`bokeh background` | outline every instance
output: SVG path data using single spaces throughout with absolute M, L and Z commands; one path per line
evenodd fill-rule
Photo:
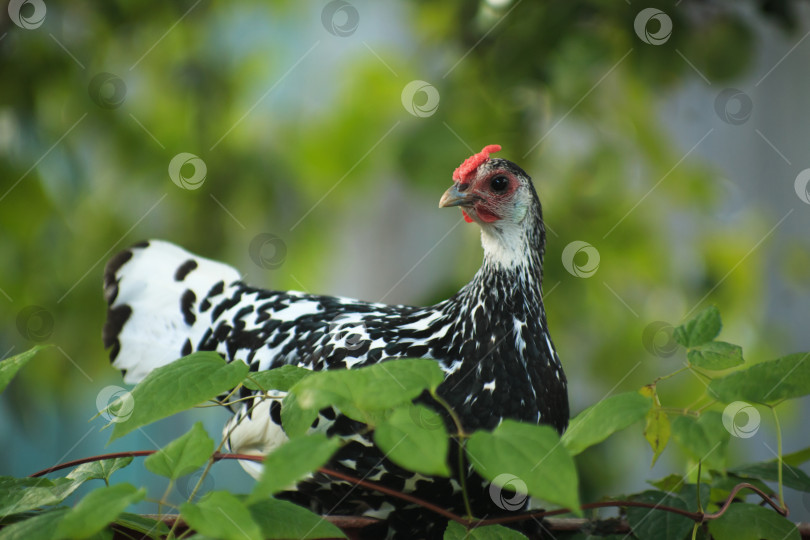
M 684 353 L 672 351 L 668 329 L 713 303 L 725 318 L 722 339 L 743 345 L 748 363 L 810 348 L 810 4 L 796 0 L 647 2 L 464 0 L 433 2 L 189 0 L 166 2 L 12 0 L 0 10 L 0 354 L 7 357 L 40 342 L 56 345 L 23 370 L 0 399 L 0 474 L 25 475 L 60 461 L 111 451 L 155 448 L 184 432 L 199 418 L 215 436 L 228 415 L 222 410 L 202 409 L 157 423 L 108 446 L 103 417 L 87 422 L 124 384 L 109 364 L 99 338 L 105 310 L 100 284 L 104 263 L 116 251 L 144 238 L 163 238 L 238 267 L 252 284 L 396 303 L 428 304 L 450 296 L 474 274 L 482 258 L 476 226 L 464 224 L 458 211 L 436 208 L 454 168 L 468 155 L 493 142 L 535 178 L 549 228 L 544 287 L 551 331 L 569 377 L 574 413 L 611 393 L 633 390 L 681 366 Z M 682 471 L 679 448 L 671 446 L 651 470 L 651 454 L 636 426 L 582 455 L 583 501 L 645 489 L 645 481 Z M 761 427 L 752 438 L 731 438 L 730 463 L 770 459 L 776 446 L 772 421 L 763 411 Z M 810 404 L 807 399 L 781 406 L 786 452 L 807 447 Z M 704 389 L 698 378 L 686 373 L 659 386 L 666 403 L 683 408 L 699 399 Z M 217 464 L 204 487 L 248 492 L 252 482 L 236 464 Z M 787 490 L 792 519 L 810 519 L 810 497 Z M 141 485 L 147 478 L 138 462 L 118 476 Z M 165 485 L 149 475 L 150 496 L 159 497 Z M 179 501 L 192 479 L 185 479 L 174 496 Z

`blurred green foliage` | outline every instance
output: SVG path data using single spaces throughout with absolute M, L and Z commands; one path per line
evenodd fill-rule
M 100 285 L 104 262 L 119 249 L 146 237 L 161 237 L 244 270 L 255 284 L 342 294 L 325 288 L 333 263 L 344 255 L 346 227 L 360 208 L 379 204 L 390 185 L 424 200 L 438 200 L 457 164 L 487 143 L 503 144 L 502 156 L 517 162 L 535 178 L 549 228 L 545 284 L 550 328 L 571 381 L 573 409 L 578 412 L 613 388 L 636 388 L 674 367 L 679 358 L 658 358 L 645 347 L 641 335 L 650 323 L 663 320 L 675 325 L 693 309 L 712 302 L 722 307 L 730 340 L 744 345 L 747 359 L 764 359 L 767 344 L 762 317 L 763 265 L 755 256 L 725 277 L 772 225 L 752 210 L 724 222 L 716 219 L 724 193 L 713 172 L 673 143 L 659 110 L 666 95 L 697 76 L 682 56 L 713 81 L 724 82 L 745 72 L 756 51 L 749 20 L 737 9 L 686 0 L 676 10 L 670 2 L 648 2 L 671 16 L 674 32 L 660 47 L 641 42 L 632 25 L 640 7 L 623 2 L 585 1 L 353 3 L 360 20 L 356 31 L 342 38 L 321 23 L 325 2 L 49 2 L 43 26 L 27 31 L 0 17 L 0 261 L 0 353 L 43 339 L 58 345 L 36 370 L 27 370 L 3 396 L 22 419 L 32 419 L 31 394 L 68 404 L 82 398 L 75 389 L 111 372 L 100 338 L 105 309 Z M 480 259 L 477 234 L 460 226 L 452 252 L 432 254 L 449 268 L 407 302 L 423 305 L 446 297 L 470 279 Z M 182 151 L 202 157 L 208 174 L 202 188 L 188 192 L 174 185 L 166 172 L 170 159 Z M 257 233 L 277 233 L 289 248 L 284 265 L 268 273 L 252 264 L 247 248 Z M 419 119 L 403 109 L 401 91 L 409 80 L 430 81 L 442 98 L 435 114 Z M 600 267 L 593 278 L 575 278 L 560 263 L 564 246 L 582 239 L 599 249 Z M 596 491 L 623 474 L 621 467 L 606 472 L 600 446 L 582 477 Z M 790 3 L 768 1 L 747 10 L 790 27 Z M 668 402 L 691 403 L 704 389 L 685 381 L 672 385 Z M 93 79 L 108 72 L 124 82 L 123 96 L 111 82 L 94 90 Z M 376 266 L 374 245 L 352 263 L 359 268 Z M 447 229 L 416 239 L 427 253 Z M 448 229 L 460 216 L 437 210 L 433 201 L 419 212 L 442 212 Z M 18 316 L 29 305 L 44 307 L 37 317 Z M 417 261 L 396 260 L 403 272 Z

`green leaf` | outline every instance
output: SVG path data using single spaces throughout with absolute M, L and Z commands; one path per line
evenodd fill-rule
M 709 370 L 723 370 L 743 364 L 742 348 L 740 346 L 720 341 L 713 341 L 689 349 L 687 352 L 687 358 L 690 364 L 697 367 Z
M 409 402 L 418 396 L 425 390 L 435 390 L 445 377 L 436 360 L 426 359 L 402 359 L 388 361 L 359 369 L 326 371 L 316 373 L 302 380 L 290 390 L 297 395 L 300 408 L 318 410 L 334 404 L 348 415 L 353 408 L 361 412 L 387 409 Z
M 716 411 L 703 412 L 697 419 L 690 416 L 678 416 L 672 422 L 672 437 L 693 459 L 702 461 L 707 468 L 721 470 L 725 468 L 727 446 L 730 435 L 723 425 L 722 414 Z
M 660 479 L 646 482 L 662 491 L 669 492 L 678 491 L 685 481 L 685 479 L 682 475 L 676 474 L 672 474 Z
M 646 423 L 644 431 L 644 436 L 650 445 L 654 453 L 652 461 L 653 466 L 667 445 L 671 434 L 671 427 L 669 419 L 666 413 L 659 407 L 653 407 L 646 413 Z
M 493 432 L 476 431 L 467 442 L 466 449 L 470 462 L 481 476 L 498 486 L 520 491 L 524 484 L 529 495 L 566 507 L 579 514 L 578 483 L 577 473 L 573 459 L 560 442 L 557 432 L 549 426 L 541 426 L 504 420 Z
M 722 323 L 718 309 L 714 306 L 710 306 L 698 314 L 696 317 L 684 324 L 675 328 L 673 332 L 673 338 L 681 345 L 687 348 L 695 347 L 711 341 L 718 335 L 722 327 Z
M 203 535 L 224 540 L 261 540 L 262 536 L 261 529 L 244 503 L 230 493 L 223 491 L 214 491 L 209 493 L 197 503 L 183 503 L 180 508 L 181 515 L 191 528 Z
M 3 525 L 0 529 L 0 540 L 52 540 L 54 536 L 54 531 L 61 520 L 68 511 L 68 508 L 56 508 L 54 509 L 9 525 Z
M 327 463 L 340 446 L 340 440 L 336 438 L 328 438 L 322 433 L 316 433 L 289 440 L 267 455 L 263 462 L 264 467 L 261 477 L 248 498 L 248 502 L 253 502 L 283 490 L 292 488 L 298 480 Z
M 683 540 L 694 525 L 694 521 L 687 517 L 663 510 L 640 507 L 628 507 L 626 511 L 628 522 L 636 537 L 647 540 Z M 631 500 L 688 510 L 686 502 L 679 497 L 667 493 L 656 491 L 646 491 L 640 494 L 633 496 Z
M 127 466 L 133 461 L 133 456 L 122 457 L 102 460 L 81 464 L 70 472 L 66 478 L 82 483 L 92 479 L 101 479 L 108 482 L 113 472 Z
M 205 351 L 192 354 L 156 369 L 148 374 L 131 392 L 133 406 L 130 417 L 115 423 L 110 442 L 139 427 L 179 412 L 229 391 L 241 382 L 249 370 L 248 366 L 239 360 L 228 364 L 218 353 Z
M 442 540 L 527 540 L 527 537 L 519 532 L 500 525 L 491 525 L 474 528 L 468 531 L 463 525 L 451 520 L 448 524 Z
M 726 500 L 733 489 L 741 482 L 745 482 L 750 483 L 771 496 L 775 494 L 774 490 L 762 481 L 756 478 L 746 477 L 727 471 L 727 476 L 716 476 L 711 482 L 712 500 L 718 502 L 722 502 Z M 743 498 L 749 495 L 755 495 L 752 491 L 742 490 L 738 496 Z
M 710 501 L 711 495 L 711 487 L 709 484 L 701 482 L 699 485 L 694 483 L 688 483 L 683 485 L 678 491 L 678 496 L 686 503 L 686 507 L 689 511 L 696 512 L 698 511 L 698 499 L 703 510 L 707 507 Z M 698 498 L 698 488 L 700 493 L 700 497 Z
M 141 500 L 145 497 L 147 491 L 143 488 L 139 490 L 127 483 L 101 487 L 89 493 L 64 515 L 57 527 L 54 535 L 54 539 L 64 539 L 87 538 L 99 532 L 116 519 L 127 506 Z
M 49 345 L 38 345 L 26 351 L 4 360 L 0 361 L 0 392 L 2 392 L 10 382 L 20 368 L 24 366 L 27 362 L 43 349 L 49 347 Z
M 214 442 L 208 435 L 201 422 L 197 422 L 187 433 L 176 439 L 155 453 L 145 459 L 144 464 L 147 469 L 154 473 L 174 480 L 194 471 L 206 463 L 213 453 L 214 449 Z
M 251 390 L 271 390 L 288 391 L 299 381 L 308 376 L 313 374 L 312 370 L 293 365 L 284 365 L 266 371 L 256 372 L 250 372 L 243 382 L 244 386 Z
M 778 463 L 775 459 L 770 461 L 762 462 L 744 465 L 729 470 L 728 472 L 744 478 L 759 479 L 765 481 L 778 482 L 779 478 L 778 473 Z M 810 493 L 810 477 L 802 470 L 790 465 L 783 464 L 783 470 L 782 481 L 785 486 L 801 491 Z
M 169 527 L 162 521 L 158 521 L 149 517 L 137 514 L 123 512 L 114 522 L 122 527 L 152 538 L 162 538 L 168 535 Z
M 615 432 L 627 427 L 644 417 L 651 407 L 652 403 L 651 399 L 636 392 L 628 392 L 607 398 L 584 410 L 571 421 L 569 427 L 562 437 L 563 444 L 571 455 L 576 455 L 589 447 L 602 441 Z
M 715 540 L 800 540 L 800 535 L 796 525 L 771 509 L 748 503 L 738 503 L 730 505 L 725 513 L 717 519 L 709 521 L 709 531 Z
M 449 445 L 449 438 L 442 419 L 438 413 L 422 405 L 411 404 L 396 408 L 387 419 L 378 424 L 374 432 L 374 440 L 387 457 L 395 463 L 411 471 L 429 475 L 449 476 L 450 472 L 447 462 Z
M 0 516 L 4 516 L 28 511 L 42 506 L 59 504 L 82 484 L 80 482 L 75 482 L 66 478 L 62 478 L 52 481 L 45 478 L 24 478 L 0 477 Z
M 324 538 L 346 538 L 342 531 L 324 518 L 290 502 L 276 499 L 266 499 L 250 504 L 249 509 L 254 521 L 260 526 L 262 537 L 268 540 L 284 540 L 294 538 L 304 540 Z
M 292 439 L 306 434 L 318 416 L 318 409 L 305 409 L 300 406 L 297 396 L 293 393 L 288 393 L 282 400 L 281 420 L 284 432 Z
M 810 447 L 803 449 L 789 454 L 783 455 L 783 462 L 787 464 L 792 466 L 797 467 L 801 465 L 810 459 Z
M 724 402 L 743 401 L 767 404 L 787 399 L 799 397 L 810 394 L 810 352 L 793 354 L 774 360 L 760 363 L 720 378 L 712 380 L 708 388 L 709 394 Z

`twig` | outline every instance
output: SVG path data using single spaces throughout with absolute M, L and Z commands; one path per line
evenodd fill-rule
M 318 469 L 320 473 L 352 483 L 420 506 L 446 518 L 470 527 L 517 522 L 533 518 L 545 518 L 570 513 L 571 509 L 563 508 L 557 510 L 522 513 L 490 519 L 471 519 L 461 516 L 422 499 L 375 483 L 322 467 Z M 787 507 L 783 507 L 764 492 L 750 483 L 739 483 L 731 491 L 721 508 L 715 513 L 692 512 L 678 508 L 646 502 L 625 500 L 588 503 L 581 506 L 583 510 L 608 507 L 643 507 L 678 514 L 689 518 L 698 523 L 704 523 L 718 518 L 724 514 L 739 492 L 745 489 L 750 489 L 758 495 L 780 515 L 787 517 L 788 513 Z M 62 463 L 35 473 L 30 476 L 35 477 L 89 462 L 132 456 L 137 457 L 150 455 L 156 452 L 155 450 L 144 451 L 122 452 L 98 455 Z M 262 462 L 264 458 L 256 455 L 236 454 L 215 452 L 212 456 L 212 461 L 229 459 Z
M 780 506 L 786 508 L 783 495 L 783 465 L 782 436 L 781 427 L 775 406 L 770 406 L 775 421 L 777 440 L 777 453 L 778 461 L 777 459 L 778 482 L 778 494 Z
M 97 461 L 113 459 L 124 457 L 141 457 L 153 454 L 156 451 L 150 450 L 145 451 L 139 451 L 121 452 L 105 454 L 77 459 L 61 463 L 50 468 L 42 470 L 30 475 L 30 477 L 38 477 L 60 470 L 77 466 L 86 463 Z

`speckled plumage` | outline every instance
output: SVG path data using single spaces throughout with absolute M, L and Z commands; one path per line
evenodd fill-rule
M 269 291 L 244 284 L 235 269 L 191 254 L 162 240 L 142 243 L 120 253 L 109 262 L 105 274 L 105 292 L 110 309 L 103 336 L 114 366 L 124 371 L 126 382 L 138 382 L 152 369 L 196 350 L 219 351 L 228 361 L 243 360 L 256 372 L 292 364 L 315 370 L 361 367 L 394 358 L 415 357 L 435 359 L 447 376 L 438 391 L 457 412 L 466 430 L 494 429 L 503 418 L 551 425 L 561 432 L 568 423 L 568 407 L 565 376 L 549 336 L 541 292 L 543 254 L 545 237 L 540 204 L 529 177 L 511 161 L 489 158 L 476 171 L 485 180 L 498 173 L 521 182 L 510 217 L 481 224 L 485 261 L 471 281 L 450 299 L 428 307 L 383 304 L 290 291 Z M 351 438 L 329 466 L 404 491 L 462 512 L 457 481 L 416 476 L 385 459 L 367 436 L 356 435 L 363 426 L 330 410 L 324 410 L 312 429 Z M 316 474 L 285 496 L 322 513 L 386 516 L 404 536 L 415 534 L 415 512 L 398 501 Z M 280 425 L 281 392 L 276 392 L 248 415 L 246 405 L 237 411 L 229 426 L 231 451 L 264 454 L 288 440 Z M 469 485 L 475 511 L 485 515 L 498 511 L 480 480 Z M 245 467 L 256 476 L 261 469 L 254 464 Z M 453 186 L 464 193 L 466 183 Z

